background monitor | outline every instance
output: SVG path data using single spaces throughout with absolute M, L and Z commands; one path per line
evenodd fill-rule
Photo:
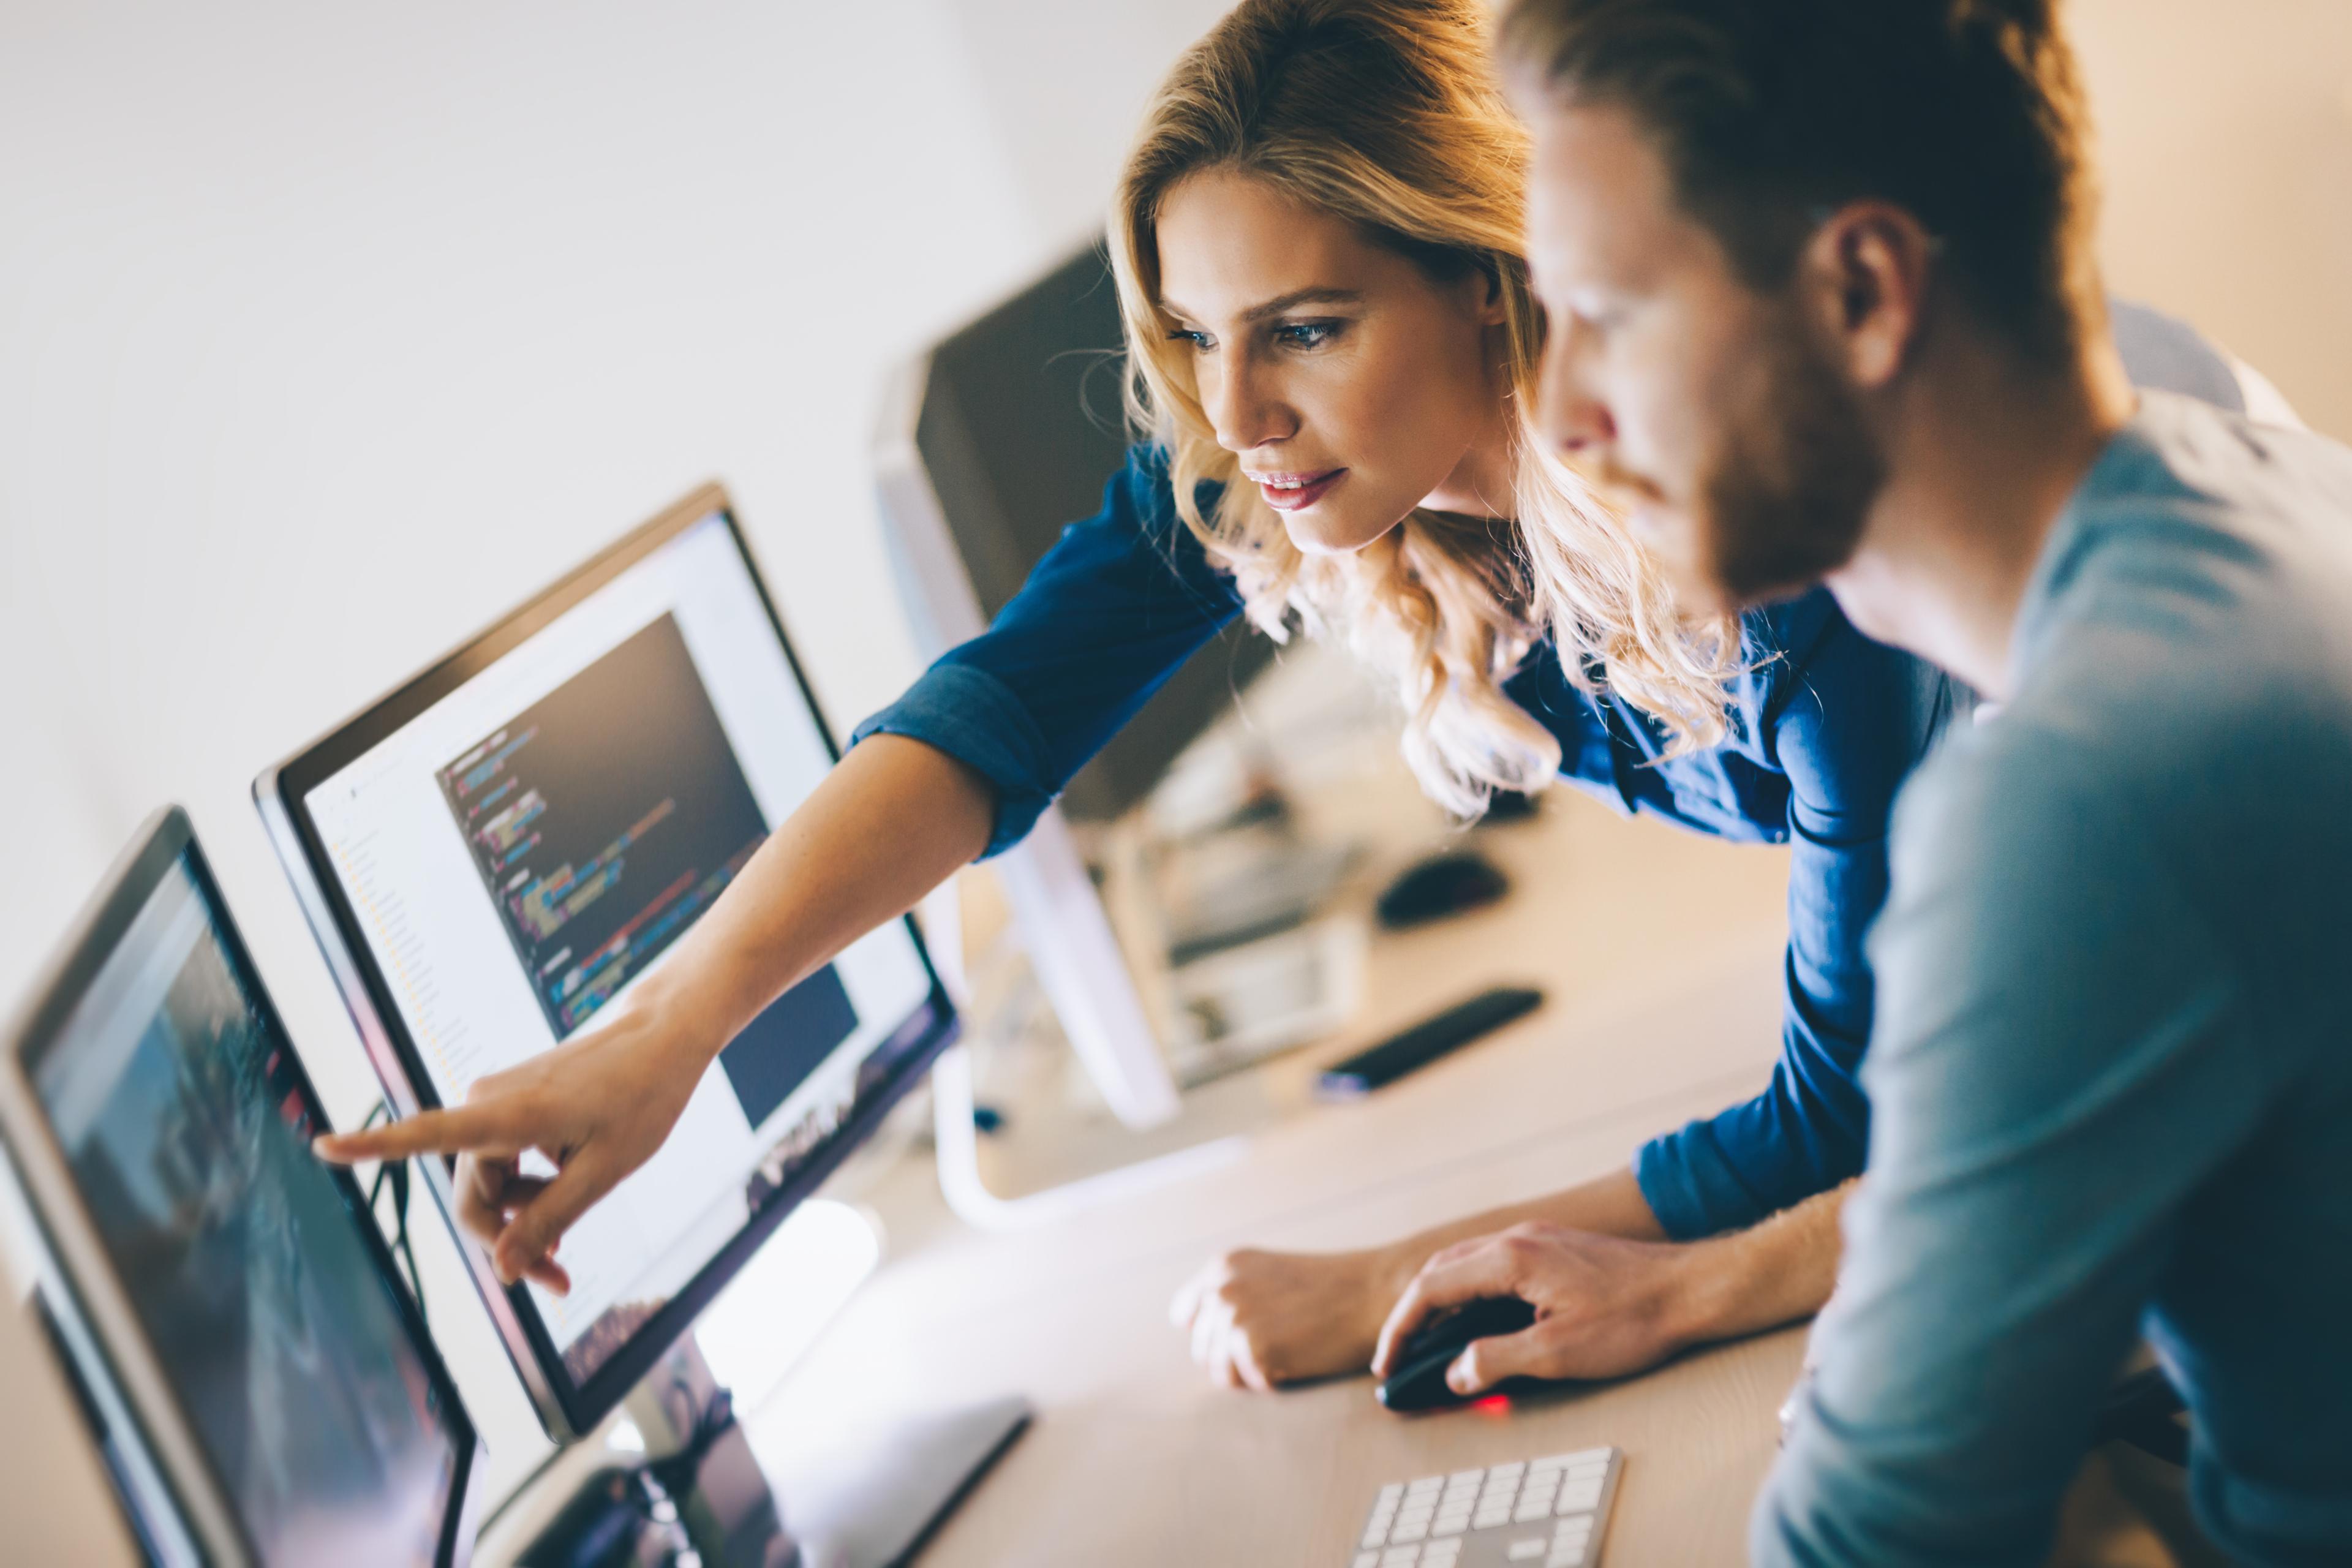
M 894 435 L 908 434 L 953 552 L 951 560 L 926 548 L 899 507 L 889 506 L 894 559 L 926 658 L 934 658 L 982 629 L 1011 600 L 1066 526 L 1099 510 L 1106 482 L 1123 466 L 1132 438 L 1122 410 L 1123 330 L 1107 254 L 1097 242 L 931 348 L 914 369 Z M 1075 820 L 1108 820 L 1143 802 L 1184 748 L 1232 707 L 1239 691 L 1273 660 L 1276 645 L 1236 621 L 1195 654 L 1069 783 L 1060 805 Z
M 473 1082 L 570 1039 L 659 963 L 838 758 L 721 491 L 698 491 L 257 783 L 257 800 L 397 1113 L 462 1101 Z M 793 1206 L 873 1128 L 954 1035 L 954 1016 L 910 921 L 872 932 L 771 1005 L 710 1066 L 664 1148 L 574 1226 L 563 1243 L 571 1294 L 498 1285 L 480 1247 L 463 1248 L 517 1369 L 553 1437 L 579 1436 L 621 1400 Z M 446 1209 L 447 1171 L 425 1162 Z
M 1130 440 L 1122 408 L 1123 331 L 1106 251 L 1097 242 L 925 353 L 899 374 L 885 405 L 877 440 L 877 487 L 890 557 L 919 652 L 930 659 L 982 631 L 1068 524 L 1097 512 L 1107 480 L 1123 465 Z M 994 862 L 1036 975 L 1073 1047 L 1115 1115 L 1139 1128 L 1171 1120 L 1180 1109 L 1178 1090 L 1126 956 L 1067 819 L 1108 821 L 1141 804 L 1192 741 L 1233 707 L 1241 689 L 1273 659 L 1275 646 L 1237 621 L 1199 650 L 1073 780 L 1025 840 Z
M 480 1453 L 478 1437 L 354 1180 L 312 1157 L 309 1142 L 326 1126 L 319 1102 L 223 904 L 184 816 L 174 809 L 151 822 L 110 880 L 0 1058 L 0 1127 L 39 1235 L 43 1299 L 80 1383 L 147 1553 L 159 1563 L 405 1568 L 467 1559 Z

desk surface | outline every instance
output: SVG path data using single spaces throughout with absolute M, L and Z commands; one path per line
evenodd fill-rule
M 1209 1256 L 1236 1244 L 1321 1249 L 1359 1245 L 1616 1168 L 1643 1139 L 1754 1090 L 1777 1049 L 1785 869 L 1777 853 L 1727 848 L 1560 797 L 1513 862 L 1556 858 L 1559 876 L 1522 878 L 1522 891 L 1492 914 L 1435 929 L 1381 967 L 1379 1000 L 1405 1014 L 1499 976 L 1533 974 L 1552 986 L 1552 1003 L 1525 1022 L 1361 1103 L 1290 1116 L 1249 1135 L 1239 1158 L 1036 1228 L 982 1236 L 948 1217 L 927 1169 L 906 1166 L 868 1196 L 890 1227 L 893 1258 L 748 1426 L 764 1465 L 783 1478 L 839 1440 L 835 1412 L 914 1410 L 1015 1391 L 1036 1402 L 1039 1419 L 926 1550 L 924 1564 L 1344 1563 L 1375 1489 L 1385 1481 L 1606 1443 L 1629 1457 L 1603 1561 L 1621 1565 L 1740 1561 L 1746 1515 L 1778 1436 L 1775 1415 L 1802 1354 L 1800 1331 L 1697 1353 L 1641 1379 L 1524 1399 L 1510 1406 L 1401 1419 L 1378 1407 L 1364 1377 L 1264 1397 L 1209 1387 L 1166 1321 L 1168 1300 Z M 1282 1070 L 1303 1079 L 1324 1052 Z
M 1366 1377 L 1264 1396 L 1209 1387 L 1165 1316 L 1176 1288 L 1213 1255 L 1239 1244 L 1318 1250 L 1364 1245 L 1617 1169 L 1644 1139 L 1752 1093 L 1766 1079 L 1778 1045 L 1786 857 L 1626 819 L 1560 790 L 1538 818 L 1485 839 L 1519 877 L 1502 906 L 1409 936 L 1381 939 L 1365 1014 L 1393 1025 L 1498 979 L 1537 978 L 1550 1000 L 1531 1016 L 1354 1106 L 1303 1107 L 1304 1087 L 1318 1063 L 1361 1043 L 1349 1037 L 1213 1088 L 1276 1103 L 1223 1161 L 1034 1227 L 982 1234 L 948 1213 L 928 1158 L 903 1159 L 862 1195 L 887 1227 L 889 1259 L 772 1396 L 744 1418 L 757 1454 L 782 1486 L 873 1423 L 1013 1392 L 1034 1403 L 1038 1419 L 923 1552 L 924 1568 L 965 1564 L 1344 1563 L 1377 1487 L 1390 1480 L 1607 1443 L 1628 1454 L 1602 1562 L 1615 1565 L 1739 1562 L 1748 1505 L 1775 1446 L 1776 1413 L 1801 1360 L 1802 1334 L 1792 1331 L 1694 1355 L 1643 1378 L 1521 1400 L 1511 1407 L 1400 1418 L 1378 1407 Z M 484 1542 L 478 1562 L 508 1562 L 533 1510 L 520 1509 Z

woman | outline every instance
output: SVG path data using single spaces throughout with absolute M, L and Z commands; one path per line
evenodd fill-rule
M 1237 615 L 1277 637 L 1293 626 L 1343 641 L 1392 680 L 1404 703 L 1404 752 L 1431 796 L 1466 816 L 1495 789 L 1531 789 L 1563 775 L 1622 805 L 1727 838 L 1793 845 L 1784 1056 L 1765 1095 L 1646 1145 L 1630 1170 L 1516 1209 L 1337 1258 L 1239 1253 L 1214 1265 L 1177 1304 L 1213 1376 L 1255 1386 L 1363 1367 L 1387 1310 L 1417 1267 L 1445 1242 L 1532 1219 L 1579 1237 L 1593 1277 L 1589 1321 L 1552 1327 L 1581 1337 L 1590 1374 L 1635 1370 L 1685 1344 L 1801 1316 L 1826 1298 L 1835 1264 L 1834 1189 L 1861 1169 L 1866 1107 L 1855 1081 L 1871 1003 L 1860 938 L 1885 895 L 1888 804 L 1955 701 L 1940 676 L 1853 633 L 1824 593 L 1729 622 L 1685 617 L 1642 552 L 1529 431 L 1540 327 L 1517 251 L 1524 138 L 1488 81 L 1477 0 L 1245 0 L 1182 59 L 1155 101 L 1121 182 L 1110 230 L 1139 424 L 1152 433 L 1108 485 L 1101 513 L 1069 531 L 988 633 L 945 657 L 896 704 L 863 725 L 844 763 L 774 835 L 695 932 L 594 1031 L 478 1086 L 467 1106 L 325 1144 L 331 1158 L 462 1151 L 461 1219 L 488 1241 L 501 1273 L 566 1288 L 552 1249 L 567 1226 L 658 1146 L 712 1056 L 768 1002 L 972 859 L 1016 842 L 1059 788 L 1181 661 Z M 517 1173 L 523 1148 L 559 1156 L 551 1182 Z M 1830 1194 L 1774 1225 L 1724 1237 L 1818 1194 Z

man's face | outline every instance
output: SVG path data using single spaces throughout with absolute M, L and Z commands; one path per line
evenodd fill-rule
M 1546 438 L 1611 498 L 1689 609 L 1729 609 L 1801 591 L 1851 557 L 1885 470 L 1854 392 L 1809 333 L 1790 289 L 1760 293 L 1747 284 L 1713 233 L 1680 208 L 1664 160 L 1624 110 L 1538 107 L 1531 116 L 1536 145 L 1528 202 L 1528 252 L 1534 287 L 1549 320 L 1539 415 Z

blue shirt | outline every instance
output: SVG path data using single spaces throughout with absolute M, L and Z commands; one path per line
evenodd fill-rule
M 2192 1406 L 2191 1493 L 2200 1523 L 2232 1560 L 2250 1565 L 2352 1563 L 2352 451 L 2311 436 L 2262 428 L 2185 399 L 2150 393 L 2058 520 L 2022 600 L 2011 656 L 2013 700 L 1990 722 L 1962 727 L 1916 778 L 1896 816 L 1893 899 L 1871 945 L 1881 988 L 1865 1084 L 1874 1108 L 1869 1178 L 1847 1211 L 1848 1252 L 1837 1294 L 1816 1331 L 1819 1367 L 1756 1516 L 1754 1556 L 1764 1564 L 1979 1564 L 2041 1562 L 2102 1392 L 2144 1331 Z
M 1615 805 L 1737 842 L 1788 844 L 1791 850 L 1782 1048 L 1768 1089 L 1753 1099 L 1645 1144 L 1633 1165 L 1644 1198 L 1667 1236 L 1683 1240 L 1744 1226 L 1859 1173 L 1865 1157 L 1869 1107 L 1858 1077 L 1874 1004 L 1864 940 L 1886 895 L 1886 837 L 1895 790 L 1969 693 L 1930 667 L 1857 634 L 1824 590 L 1746 615 L 1741 631 L 1749 670 L 1729 685 L 1734 736 L 1713 752 L 1664 761 L 1662 728 L 1630 702 L 1588 697 L 1569 683 L 1551 643 L 1539 644 L 1506 689 L 1560 741 L 1563 777 Z M 1192 654 L 1242 612 L 1237 592 L 1178 519 L 1163 455 L 1140 446 L 1107 486 L 1099 513 L 1068 528 L 984 634 L 944 655 L 898 701 L 857 727 L 852 742 L 879 731 L 920 739 L 987 777 L 998 795 L 990 855 L 1016 843 L 1070 778 Z M 2116 337 L 2135 380 L 2239 404 L 2230 364 L 2193 331 L 2151 310 L 2116 303 Z

